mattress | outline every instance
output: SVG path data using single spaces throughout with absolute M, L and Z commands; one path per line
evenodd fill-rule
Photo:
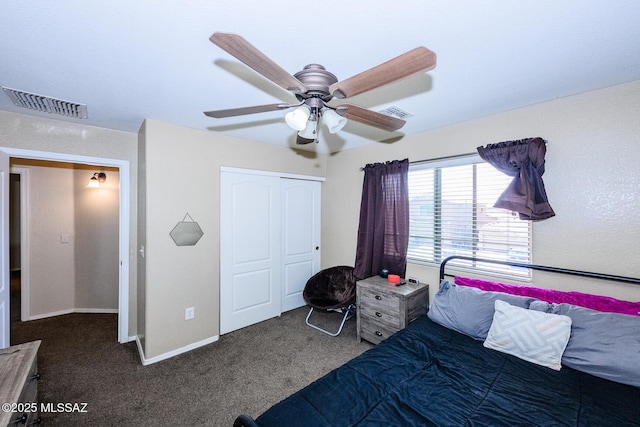
M 607 380 L 565 367 L 557 371 L 484 347 L 481 342 L 435 323 L 424 316 L 380 344 L 275 405 L 255 420 L 260 427 L 369 426 L 626 426 L 640 426 L 640 388 Z

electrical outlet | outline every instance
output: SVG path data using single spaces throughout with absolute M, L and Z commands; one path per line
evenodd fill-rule
M 189 320 L 194 318 L 195 316 L 195 308 L 193 307 L 187 307 L 189 308 L 185 308 L 185 320 Z

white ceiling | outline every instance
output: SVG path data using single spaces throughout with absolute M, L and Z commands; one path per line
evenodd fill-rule
M 392 104 L 414 115 L 400 131 L 389 133 L 351 122 L 338 134 L 320 133 L 320 143 L 306 148 L 331 152 L 386 140 L 402 141 L 402 136 L 560 97 L 640 79 L 640 0 L 477 0 L 455 1 L 427 0 L 326 0 L 321 2 L 230 0 L 112 0 L 105 2 L 70 0 L 3 0 L 0 30 L 0 86 L 88 105 L 88 119 L 72 119 L 17 107 L 0 91 L 0 110 L 13 111 L 137 133 L 145 118 L 286 146 L 295 146 L 295 133 L 285 124 L 283 111 L 220 119 L 205 117 L 202 111 L 295 101 L 293 95 L 267 80 L 210 42 L 208 37 L 215 31 L 238 33 L 293 75 L 308 63 L 320 63 L 342 80 L 423 44 L 439 57 L 435 70 L 350 98 L 349 102 L 378 111 Z

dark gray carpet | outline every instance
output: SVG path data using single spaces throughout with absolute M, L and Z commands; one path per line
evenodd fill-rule
M 42 378 L 39 384 L 39 401 L 47 403 L 87 403 L 86 413 L 42 413 L 43 426 L 89 425 L 94 426 L 154 426 L 177 425 L 230 426 L 237 415 L 245 413 L 255 417 L 280 400 L 371 347 L 367 342 L 357 343 L 355 318 L 348 321 L 341 335 L 334 338 L 306 326 L 304 322 L 308 309 L 304 307 L 285 313 L 279 317 L 222 336 L 218 342 L 149 366 L 142 366 L 135 343 L 117 344 L 117 316 L 112 314 L 72 314 L 34 321 L 12 323 L 11 342 L 15 344 L 38 339 L 42 340 L 38 363 Z M 340 313 L 314 313 L 314 317 L 335 330 L 341 319 Z

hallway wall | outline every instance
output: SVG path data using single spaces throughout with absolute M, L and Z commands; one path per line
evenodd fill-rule
M 108 186 L 98 189 L 90 189 L 85 187 L 96 168 L 93 166 L 12 158 L 11 165 L 28 169 L 28 185 L 27 216 L 28 243 L 29 253 L 28 258 L 29 320 L 77 311 L 86 312 L 118 312 L 118 194 L 119 182 L 117 169 L 109 173 Z

